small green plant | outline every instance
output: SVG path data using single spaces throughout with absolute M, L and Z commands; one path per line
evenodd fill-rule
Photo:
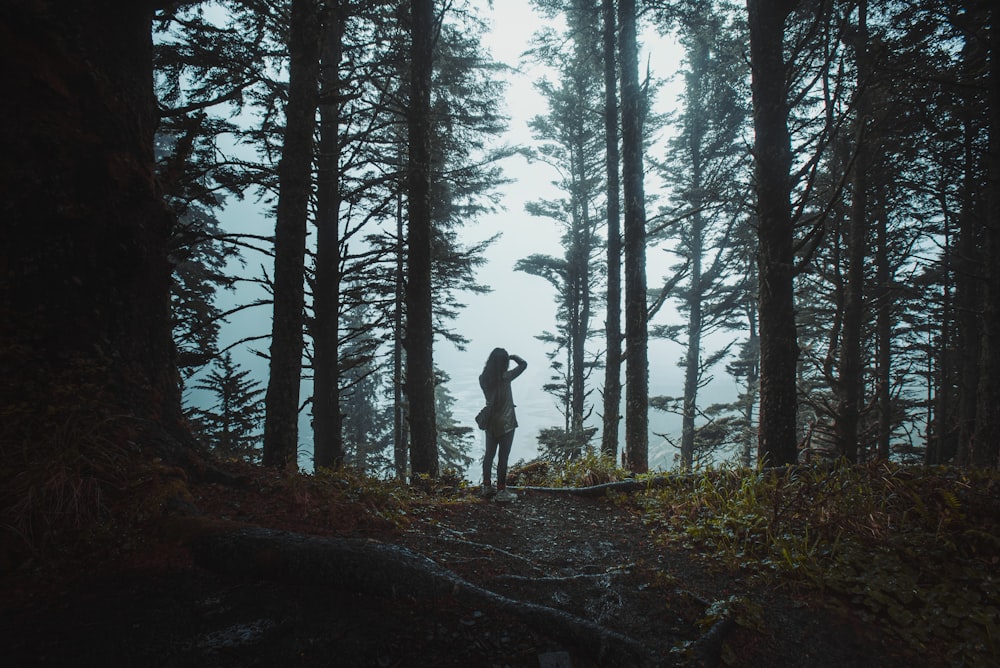
M 540 459 L 527 462 L 519 461 L 510 468 L 508 474 L 508 484 L 520 486 L 552 487 L 556 488 L 569 487 L 584 487 L 622 480 L 629 474 L 615 464 L 614 458 L 602 455 L 591 447 L 578 457 L 564 461 L 556 462 Z
M 641 498 L 647 522 L 663 541 L 680 542 L 721 566 L 766 579 L 785 578 L 842 595 L 872 619 L 886 620 L 888 628 L 922 652 L 930 646 L 948 646 L 948 659 L 956 664 L 979 665 L 995 654 L 1000 623 L 1000 592 L 993 571 L 1000 558 L 1000 475 L 992 471 L 969 471 L 941 468 L 904 468 L 886 464 L 776 470 L 710 470 L 694 476 L 680 476 Z

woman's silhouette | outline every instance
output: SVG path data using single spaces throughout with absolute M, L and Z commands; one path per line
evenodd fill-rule
M 504 348 L 495 348 L 488 358 L 479 379 L 489 410 L 489 416 L 485 430 L 486 444 L 483 462 L 483 495 L 487 497 L 495 496 L 496 500 L 501 502 L 516 500 L 516 495 L 506 489 L 506 479 L 508 460 L 517 423 L 510 382 L 527 368 L 526 362 L 518 355 L 509 355 Z M 492 486 L 491 477 L 494 458 L 498 454 L 496 488 Z M 515 369 L 508 369 L 511 359 L 516 363 Z

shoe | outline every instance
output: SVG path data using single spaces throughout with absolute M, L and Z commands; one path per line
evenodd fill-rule
M 482 498 L 493 498 L 497 493 L 496 489 L 491 483 L 487 483 L 482 486 L 481 493 Z
M 515 501 L 517 498 L 516 494 L 504 488 L 497 492 L 494 501 L 502 503 Z

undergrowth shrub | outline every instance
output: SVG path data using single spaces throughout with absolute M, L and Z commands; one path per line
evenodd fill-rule
M 539 460 L 527 463 L 520 462 L 512 467 L 508 475 L 508 484 L 521 486 L 556 487 L 584 487 L 622 480 L 628 475 L 626 471 L 617 466 L 613 457 L 604 456 L 591 447 L 579 457 L 562 462 L 554 462 Z
M 72 368 L 62 376 L 51 375 L 36 382 L 50 384 L 47 395 L 51 402 L 43 405 L 33 398 L 43 394 L 35 387 L 24 387 L 19 398 L 0 407 L 0 554 L 3 568 L 13 568 L 30 559 L 43 562 L 55 553 L 87 548 L 86 543 L 105 531 L 111 504 L 138 476 L 132 463 L 137 424 L 126 417 L 107 414 L 107 389 L 89 380 L 94 374 L 90 367 Z
M 939 468 L 904 468 L 884 463 L 865 466 L 840 466 L 778 470 L 710 470 L 698 475 L 677 477 L 640 497 L 646 519 L 661 541 L 680 542 L 706 559 L 763 578 L 784 577 L 847 597 L 869 622 L 878 619 L 919 651 L 943 651 L 954 665 L 985 665 L 999 650 L 997 636 L 1000 626 L 1000 578 L 996 571 L 1000 556 L 1000 475 L 992 471 Z

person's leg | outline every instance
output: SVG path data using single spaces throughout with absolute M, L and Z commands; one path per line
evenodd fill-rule
M 486 442 L 483 463 L 483 473 L 482 482 L 484 489 L 491 484 L 493 461 L 498 449 L 498 440 L 488 432 L 485 432 Z
M 497 490 L 505 489 L 506 483 L 508 460 L 512 446 L 514 435 L 514 429 L 499 438 L 499 456 L 497 470 Z

